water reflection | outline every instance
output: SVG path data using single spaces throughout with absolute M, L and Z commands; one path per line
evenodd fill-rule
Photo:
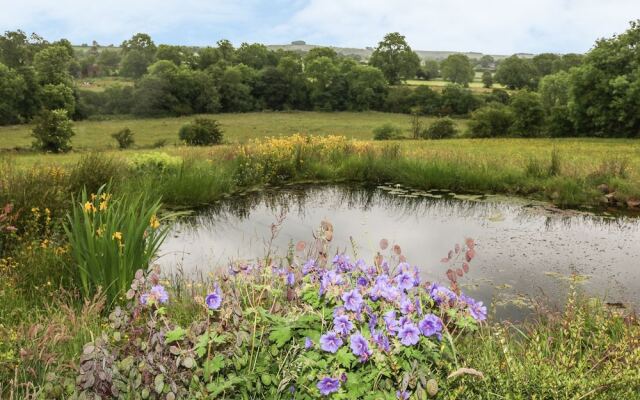
M 636 306 L 640 304 L 640 269 L 637 261 L 640 257 L 640 223 L 635 218 L 596 216 L 585 213 L 550 210 L 545 204 L 490 196 L 462 196 L 444 192 L 415 192 L 392 186 L 365 189 L 361 187 L 330 186 L 326 187 L 292 187 L 242 194 L 219 203 L 178 223 L 162 249 L 163 256 L 160 261 L 164 271 L 173 271 L 180 265 L 188 274 L 226 266 L 231 259 L 253 260 L 264 255 L 271 232 L 269 228 L 279 215 L 287 215 L 272 246 L 283 255 L 290 243 L 311 239 L 311 233 L 324 218 L 335 225 L 334 248 L 348 251 L 370 260 L 381 237 L 400 244 L 409 261 L 420 266 L 426 279 L 444 281 L 444 268 L 439 260 L 453 245 L 468 236 L 476 239 L 479 253 L 465 282 L 466 290 L 487 302 L 493 302 L 500 317 L 517 318 L 523 314 L 519 306 L 526 305 L 529 298 L 546 298 L 553 304 L 562 305 L 570 281 L 566 277 L 574 273 L 586 279 L 582 284 L 588 292 L 602 296 L 611 302 L 621 302 Z

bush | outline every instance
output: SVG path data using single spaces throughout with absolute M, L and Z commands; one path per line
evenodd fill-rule
M 388 140 L 397 139 L 402 137 L 401 129 L 389 123 L 383 125 L 374 129 L 373 134 L 374 132 L 374 140 Z
M 87 155 L 83 155 L 79 161 L 74 165 L 70 172 L 68 180 L 68 190 L 75 195 L 79 195 L 84 190 L 90 192 L 96 192 L 101 187 L 117 180 L 124 175 L 123 164 L 114 158 L 98 152 L 93 152 Z
M 538 137 L 543 134 L 544 120 L 544 112 L 539 94 L 534 92 L 524 90 L 518 92 L 512 96 L 509 106 L 512 111 L 513 119 L 513 124 L 510 129 L 515 136 L 526 137 Z
M 473 112 L 469 124 L 469 132 L 472 137 L 481 138 L 507 136 L 513 123 L 513 116 L 511 110 L 506 106 L 500 103 L 492 103 Z
M 134 134 L 129 128 L 125 128 L 111 135 L 118 143 L 119 149 L 127 149 L 131 147 L 134 143 Z
M 458 134 L 458 130 L 454 122 L 451 118 L 446 117 L 444 118 L 440 118 L 433 122 L 427 129 L 423 131 L 423 138 L 428 139 L 444 139 L 453 137 Z
M 96 294 L 100 287 L 106 295 L 110 306 L 128 291 L 136 270 L 140 268 L 147 269 L 168 232 L 168 227 L 161 227 L 157 214 L 160 208 L 160 202 L 150 202 L 145 195 L 114 198 L 102 187 L 97 193 L 90 196 L 83 190 L 79 203 L 75 204 L 72 211 L 68 216 L 68 223 L 65 228 L 75 263 L 78 267 L 83 295 L 87 298 Z
M 180 128 L 179 135 L 180 140 L 184 141 L 187 145 L 203 146 L 219 144 L 222 142 L 223 136 L 223 132 L 218 122 L 214 119 L 200 118 L 196 118 L 194 121 L 185 125 Z
M 66 110 L 59 109 L 57 110 L 45 110 L 38 115 L 35 120 L 35 127 L 33 128 L 32 135 L 35 139 L 33 143 L 33 147 L 42 151 L 58 153 L 66 152 L 71 150 L 70 139 L 75 134 L 72 127 L 72 123 L 69 118 Z
M 131 165 L 135 171 L 141 172 L 162 173 L 168 169 L 178 167 L 182 162 L 182 158 L 175 156 L 171 156 L 162 152 L 154 152 L 152 153 L 147 153 L 135 154 L 130 160 Z

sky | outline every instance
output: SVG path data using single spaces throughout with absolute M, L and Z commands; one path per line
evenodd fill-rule
M 213 45 L 221 38 L 229 39 L 236 45 L 243 43 L 286 44 L 294 40 L 303 40 L 310 44 L 363 48 L 376 45 L 386 33 L 396 31 L 405 35 L 413 50 L 470 51 L 499 54 L 554 52 L 558 53 L 585 52 L 591 48 L 596 39 L 624 32 L 630 20 L 640 19 L 640 0 L 487 0 L 483 1 L 451 0 L 238 0 L 0 0 L 0 31 L 21 29 L 28 33 L 35 32 L 51 41 L 67 37 L 73 44 L 90 43 L 94 40 L 101 44 L 118 44 L 138 32 L 149 33 L 157 44 Z

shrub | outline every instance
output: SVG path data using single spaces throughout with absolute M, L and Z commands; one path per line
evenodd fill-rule
M 117 180 L 124 175 L 123 166 L 120 162 L 112 157 L 97 152 L 93 152 L 87 155 L 83 155 L 80 159 L 71 169 L 68 182 L 69 190 L 75 195 L 79 195 L 83 189 L 90 193 L 95 192 L 101 187 Z
M 374 132 L 374 140 L 389 140 L 396 139 L 402 137 L 402 133 L 401 129 L 389 123 L 383 125 L 374 129 L 373 134 Z
M 134 170 L 139 172 L 162 173 L 166 171 L 167 169 L 177 167 L 182 163 L 182 158 L 175 156 L 171 156 L 162 152 L 154 152 L 152 153 L 146 153 L 136 154 L 129 160 Z
M 179 138 L 187 144 L 190 145 L 203 146 L 219 144 L 222 142 L 223 136 L 223 132 L 219 124 L 216 120 L 204 118 L 197 118 L 192 122 L 181 127 L 179 133 Z
M 129 128 L 125 128 L 111 135 L 118 143 L 119 149 L 127 149 L 131 147 L 134 143 L 134 134 Z
M 469 124 L 469 132 L 472 137 L 481 138 L 507 136 L 513 123 L 513 116 L 509 108 L 499 103 L 492 103 L 473 112 Z
M 446 117 L 444 118 L 440 118 L 433 122 L 427 129 L 423 131 L 423 138 L 430 139 L 442 139 L 454 137 L 458 134 L 458 130 L 454 122 L 451 118 Z
M 70 139 L 75 134 L 72 127 L 72 123 L 69 118 L 66 110 L 59 109 L 57 110 L 44 110 L 36 117 L 32 135 L 35 139 L 33 147 L 42 151 L 58 153 L 65 152 L 71 150 Z
M 512 111 L 513 119 L 513 124 L 510 129 L 515 136 L 526 137 L 537 137 L 542 136 L 544 124 L 544 112 L 539 94 L 534 92 L 524 90 L 518 92 L 512 96 L 509 106 Z
M 168 232 L 168 228 L 161 226 L 157 214 L 160 208 L 160 201 L 152 202 L 144 195 L 115 198 L 102 187 L 97 193 L 90 196 L 83 189 L 79 203 L 75 204 L 70 214 L 65 229 L 71 248 L 71 253 L 78 268 L 83 295 L 87 298 L 97 293 L 100 287 L 106 295 L 110 306 L 112 304 L 129 289 L 136 270 L 148 267 Z
M 158 140 L 157 140 L 153 143 L 152 143 L 151 147 L 154 148 L 160 148 L 166 146 L 167 142 L 167 140 L 165 139 L 160 139 Z

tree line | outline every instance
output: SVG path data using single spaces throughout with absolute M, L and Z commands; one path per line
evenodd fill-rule
M 65 39 L 49 43 L 38 35 L 27 36 L 23 31 L 7 32 L 0 37 L 0 125 L 29 122 L 44 110 L 63 110 L 73 119 L 84 119 L 93 115 L 132 114 L 139 116 L 161 116 L 268 110 L 364 111 L 371 110 L 429 115 L 471 115 L 477 136 L 517 135 L 522 136 L 640 136 L 640 121 L 636 111 L 640 89 L 640 26 L 633 21 L 628 31 L 612 38 L 598 40 L 592 50 L 585 55 L 540 54 L 531 58 L 512 56 L 498 61 L 489 55 L 473 61 L 463 54 L 453 54 L 440 62 L 429 60 L 422 62 L 400 33 L 390 33 L 381 40 L 367 62 L 337 53 L 333 48 L 319 47 L 304 53 L 281 50 L 273 51 L 261 44 L 243 44 L 237 48 L 227 40 L 220 40 L 215 47 L 200 48 L 156 44 L 148 34 L 140 33 L 123 42 L 119 48 L 101 47 L 96 43 L 84 51 L 78 51 Z M 74 77 L 121 76 L 133 79 L 136 84 L 109 87 L 101 93 L 78 89 Z M 450 83 L 441 90 L 403 85 L 407 79 L 434 79 L 439 77 Z M 496 89 L 486 93 L 475 93 L 467 88 L 477 71 L 483 72 L 483 86 L 491 88 L 496 81 L 508 90 Z M 514 127 L 514 120 L 522 118 L 524 110 L 530 122 Z

